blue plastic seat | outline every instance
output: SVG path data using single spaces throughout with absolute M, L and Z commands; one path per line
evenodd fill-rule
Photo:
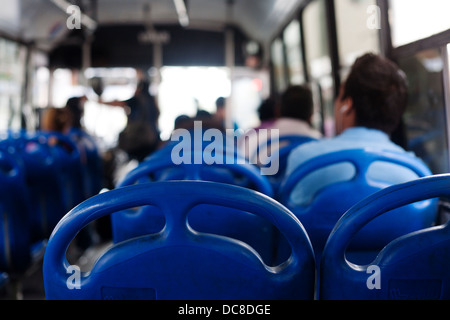
M 83 183 L 81 169 L 80 155 L 74 142 L 68 137 L 59 133 L 48 132 L 29 134 L 25 132 L 10 133 L 8 138 L 0 142 L 0 149 L 13 153 L 23 165 L 26 184 L 29 195 L 31 207 L 31 231 L 33 242 L 49 237 L 53 229 L 61 218 L 71 209 L 84 200 Z
M 149 159 L 141 164 L 121 181 L 118 187 L 128 186 L 133 184 L 154 182 L 157 177 L 159 181 L 177 180 L 210 181 L 238 185 L 242 182 L 242 186 L 254 189 L 268 196 L 272 196 L 273 192 L 270 184 L 264 177 L 259 174 L 258 168 L 247 163 L 238 164 L 233 154 L 224 154 L 224 164 L 185 164 L 175 165 L 168 156 L 157 156 Z M 244 213 L 239 210 L 233 210 L 218 206 L 205 205 L 197 207 L 191 215 L 189 223 L 196 230 L 202 232 L 209 232 L 237 238 L 253 246 L 261 255 L 266 263 L 272 264 L 274 259 L 277 236 L 277 232 L 270 223 L 250 213 Z M 165 222 L 163 213 L 151 206 L 138 209 L 133 209 L 114 213 L 111 217 L 113 237 L 115 243 L 141 235 L 156 233 L 164 228 Z M 189 156 L 196 157 L 194 150 Z M 239 181 L 235 180 L 235 176 L 241 176 Z M 226 216 L 220 213 L 226 211 Z
M 0 271 L 11 273 L 21 273 L 27 269 L 31 262 L 30 212 L 31 214 L 31 209 L 25 182 L 25 177 L 23 168 L 15 157 L 4 150 L 0 150 L 0 210 L 1 214 L 0 225 Z
M 174 181 L 142 184 L 120 188 L 92 197 L 81 204 L 64 217 L 55 229 L 49 241 L 44 259 L 43 270 L 46 299 L 102 299 L 217 300 L 221 299 L 236 300 L 312 299 L 314 294 L 315 265 L 313 252 L 307 234 L 297 219 L 285 208 L 270 198 L 249 189 L 218 183 L 198 181 Z M 66 259 L 66 251 L 71 241 L 82 228 L 94 220 L 124 209 L 148 205 L 156 207 L 166 216 L 166 226 L 160 233 L 138 237 L 114 245 L 98 259 L 90 272 L 81 274 L 78 289 L 69 289 L 67 284 L 74 272 Z M 292 247 L 292 257 L 284 264 L 275 268 L 265 265 L 255 251 L 244 243 L 232 238 L 195 232 L 188 224 L 188 214 L 196 206 L 201 204 L 214 205 L 250 212 L 270 221 L 285 235 Z
M 286 135 L 278 137 L 277 141 L 272 141 L 274 140 L 269 139 L 258 145 L 256 150 L 253 156 L 252 154 L 250 159 L 256 159 L 261 151 L 270 147 L 273 143 L 277 143 L 280 150 L 286 147 L 288 147 L 285 152 L 280 152 L 280 156 L 284 156 L 288 155 L 290 151 L 291 151 L 298 146 L 308 142 L 317 141 L 317 139 L 308 136 L 296 135 Z
M 261 176 L 259 168 L 250 164 L 242 157 L 235 153 L 231 153 L 226 150 L 216 150 L 217 154 L 217 158 L 211 159 L 211 163 L 207 163 L 203 157 L 203 152 L 198 150 L 187 150 L 184 159 L 191 159 L 189 163 L 175 163 L 171 153 L 173 149 L 167 148 L 148 158 L 143 162 L 134 170 L 128 173 L 118 184 L 118 186 L 128 185 L 132 183 L 141 182 L 176 180 L 200 180 L 227 183 L 253 189 L 269 196 L 273 196 L 274 192 L 268 180 L 263 176 Z
M 169 180 L 184 180 L 188 175 L 191 180 L 194 173 L 197 175 L 194 180 L 203 179 L 201 180 L 220 182 L 247 187 L 257 188 L 251 185 L 246 176 L 239 173 L 230 171 L 227 167 L 211 166 L 211 162 L 220 162 L 225 163 L 228 161 L 244 164 L 249 162 L 240 153 L 237 147 L 224 137 L 222 143 L 218 142 L 216 143 L 205 140 L 199 140 L 208 130 L 184 130 L 186 135 L 190 137 L 188 142 L 180 142 L 176 140 L 168 142 L 162 149 L 158 150 L 146 158 L 145 162 L 164 159 L 168 162 L 174 164 L 172 157 L 179 157 L 184 163 L 187 158 L 192 165 L 196 165 L 196 169 L 192 171 L 177 165 L 172 165 L 151 173 L 151 177 L 153 181 Z M 219 134 L 224 135 L 219 130 L 215 129 Z M 197 170 L 200 166 L 197 164 L 206 165 Z
M 38 141 L 42 144 L 46 144 L 50 146 L 55 160 L 55 167 L 59 174 L 64 185 L 64 191 L 66 194 L 69 210 L 71 209 L 86 199 L 83 178 L 82 164 L 81 159 L 80 152 L 75 141 L 68 136 L 57 132 L 39 132 L 34 139 Z
M 305 227 L 313 244 L 317 259 L 319 259 L 329 234 L 342 215 L 352 206 L 364 198 L 392 184 L 382 181 L 377 181 L 367 175 L 372 164 L 382 162 L 399 165 L 412 171 L 419 177 L 430 176 L 431 172 L 423 163 L 410 155 L 393 152 L 382 152 L 365 149 L 355 149 L 335 152 L 319 156 L 298 167 L 283 183 L 277 196 L 278 200 L 293 212 Z M 374 256 L 389 242 L 401 235 L 424 228 L 432 226 L 437 216 L 437 203 L 433 199 L 419 204 L 413 204 L 404 208 L 400 208 L 375 220 L 358 233 L 351 245 L 355 262 L 361 262 Z M 310 203 L 299 205 L 293 201 L 292 194 L 297 184 L 312 172 L 339 163 L 351 164 L 355 169 L 354 176 L 348 180 L 335 182 L 324 187 L 316 192 Z
M 359 300 L 377 299 L 384 300 L 397 299 L 401 300 L 450 299 L 450 224 L 428 228 L 402 236 L 389 243 L 379 254 L 375 259 L 366 265 L 356 265 L 346 260 L 346 249 L 358 231 L 378 216 L 384 215 L 389 211 L 414 202 L 440 197 L 448 197 L 450 193 L 450 174 L 426 177 L 386 188 L 366 198 L 351 208 L 340 220 L 329 237 L 322 258 L 320 272 L 320 299 Z
M 86 199 L 99 193 L 102 187 L 102 160 L 96 143 L 92 136 L 91 136 L 82 130 L 73 128 L 67 135 L 76 144 L 80 158 L 83 181 L 84 197 Z
M 317 141 L 317 139 L 307 136 L 293 135 L 287 136 L 280 136 L 277 142 L 278 146 L 278 155 L 276 159 L 278 163 L 278 170 L 276 174 L 267 177 L 276 193 L 284 177 L 286 170 L 287 164 L 287 160 L 290 153 L 296 148 L 303 144 L 314 141 Z M 258 158 L 259 153 L 263 150 L 269 148 L 275 141 L 269 140 L 259 145 L 254 155 L 250 158 L 254 161 Z M 262 166 L 265 167 L 270 166 L 270 164 Z M 272 159 L 273 162 L 275 159 Z

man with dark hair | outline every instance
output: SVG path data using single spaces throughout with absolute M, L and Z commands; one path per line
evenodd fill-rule
M 261 129 L 272 127 L 276 119 L 276 108 L 277 104 L 275 99 L 271 97 L 270 97 L 261 102 L 260 106 L 258 108 L 258 114 L 259 116 L 260 124 L 256 129 L 256 130 Z
M 280 136 L 294 135 L 305 136 L 316 138 L 321 138 L 321 133 L 313 128 L 312 127 L 312 120 L 314 104 L 311 90 L 305 86 L 295 85 L 297 86 L 290 86 L 282 95 L 280 101 L 280 116 L 271 128 L 280 130 Z
M 81 122 L 84 112 L 84 105 L 87 99 L 85 96 L 81 96 L 83 97 L 73 97 L 68 100 L 65 108 L 68 112 L 68 118 L 69 123 L 68 124 L 70 128 L 82 129 L 82 125 Z
M 214 128 L 221 129 L 219 130 L 231 129 L 238 130 L 238 126 L 237 124 L 233 119 L 230 125 L 234 126 L 231 128 L 227 128 L 227 99 L 224 97 L 218 97 L 215 102 L 216 108 L 216 112 L 210 120 L 212 120 L 206 122 L 207 126 Z
M 282 119 L 283 118 L 294 119 L 303 121 L 311 125 L 311 120 L 313 113 L 313 101 L 312 92 L 307 87 L 301 86 L 290 86 L 284 93 L 281 97 L 280 115 Z
M 340 97 L 338 98 L 336 110 L 338 118 L 344 118 L 348 121 L 354 122 L 353 126 L 365 127 L 382 131 L 389 135 L 396 129 L 406 108 L 408 95 L 406 80 L 404 74 L 390 61 L 372 54 L 366 54 L 356 61 L 347 80 L 341 89 Z M 342 123 L 338 123 L 337 131 L 341 130 Z
M 291 174 L 296 168 L 314 157 L 336 151 L 361 148 L 369 148 L 374 150 L 407 153 L 404 149 L 392 142 L 389 137 L 399 124 L 407 104 L 407 85 L 405 77 L 395 64 L 388 60 L 373 54 L 366 54 L 356 60 L 346 81 L 341 87 L 340 93 L 335 103 L 335 111 L 336 137 L 305 144 L 292 151 L 289 157 L 286 175 Z M 315 192 L 327 185 L 335 182 L 350 180 L 354 174 L 354 167 L 347 163 L 340 163 L 316 171 L 306 177 L 295 189 L 290 200 L 299 205 L 305 205 L 311 201 Z M 398 165 L 380 162 L 372 165 L 369 171 L 371 178 L 393 184 L 404 182 L 417 178 L 416 174 L 410 170 Z M 416 157 L 412 153 L 410 157 Z
M 303 136 L 317 139 L 322 137 L 322 134 L 317 130 L 312 127 L 312 120 L 314 104 L 311 90 L 305 86 L 296 85 L 288 87 L 280 98 L 279 115 L 278 119 L 275 120 L 271 126 L 266 128 L 270 130 L 278 130 L 279 137 L 288 136 Z M 247 141 L 241 141 L 241 146 L 246 149 L 250 146 L 263 145 L 267 142 L 256 132 L 255 134 L 246 136 Z M 246 157 L 252 157 L 255 150 L 249 150 L 245 150 Z M 253 143 L 249 139 L 259 139 L 257 144 Z

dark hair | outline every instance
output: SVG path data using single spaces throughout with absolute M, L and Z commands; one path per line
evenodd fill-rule
M 69 99 L 68 100 L 66 104 L 66 110 L 68 110 L 70 117 L 71 126 L 75 128 L 80 128 L 82 127 L 81 123 L 81 119 L 83 116 L 83 104 L 82 106 L 83 97 L 73 97 Z
M 290 87 L 283 93 L 281 97 L 281 101 L 280 116 L 283 117 L 293 118 L 303 120 L 309 122 L 313 113 L 313 98 L 311 90 L 305 86 L 296 85 Z
M 193 127 L 193 124 L 192 124 L 194 120 L 190 117 L 186 115 L 179 115 L 175 120 L 174 125 L 174 129 L 187 128 L 191 129 L 189 128 Z
M 276 103 L 275 99 L 271 98 L 270 98 L 263 100 L 258 109 L 258 111 L 259 117 L 261 121 L 271 120 L 275 118 L 276 116 L 275 107 L 276 109 Z
M 356 125 L 381 130 L 390 135 L 396 129 L 406 108 L 408 95 L 406 78 L 404 74 L 393 62 L 374 54 L 368 53 L 357 59 L 353 66 L 343 89 L 343 99 L 350 97 L 353 101 L 353 106 L 356 113 Z
M 220 109 L 225 107 L 225 98 L 223 97 L 219 97 L 218 99 L 217 97 L 216 104 L 217 109 Z
M 81 103 L 82 99 L 81 97 L 72 97 L 67 100 L 66 105 L 71 111 L 76 112 L 80 112 L 82 109 Z

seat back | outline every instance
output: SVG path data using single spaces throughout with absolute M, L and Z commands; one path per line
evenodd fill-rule
M 15 154 L 24 167 L 24 173 L 26 177 L 26 186 L 29 191 L 32 212 L 31 216 L 32 222 L 31 230 L 33 241 L 41 240 L 50 236 L 52 230 L 65 213 L 84 200 L 83 179 L 81 172 L 81 166 L 80 155 L 76 145 L 69 137 L 57 132 L 37 132 L 32 134 L 25 132 L 10 133 L 0 144 L 1 149 Z
M 128 186 L 133 184 L 153 182 L 157 179 L 162 181 L 173 180 L 210 181 L 238 185 L 245 180 L 244 186 L 252 187 L 265 195 L 272 196 L 272 189 L 269 182 L 261 175 L 256 167 L 246 163 L 238 163 L 234 155 L 225 154 L 223 163 L 214 163 L 210 165 L 202 164 L 185 164 L 175 165 L 169 156 L 160 156 L 149 159 L 128 174 L 120 183 L 118 187 Z M 204 205 L 196 208 L 192 214 L 189 223 L 197 231 L 219 234 L 236 238 L 249 244 L 259 252 L 266 263 L 271 264 L 273 260 L 275 241 L 275 231 L 270 223 L 250 213 L 246 213 L 218 206 Z M 114 213 L 111 217 L 113 237 L 115 243 L 141 235 L 156 233 L 163 229 L 165 224 L 164 215 L 158 210 L 151 206 Z M 187 156 L 194 158 L 198 155 L 196 150 Z M 235 180 L 237 176 L 241 177 L 239 181 Z M 226 216 L 220 213 L 225 210 Z
M 372 179 L 367 175 L 372 164 L 380 162 L 399 165 L 412 171 L 419 177 L 431 175 L 430 171 L 421 161 L 408 155 L 394 152 L 380 151 L 365 149 L 354 149 L 334 152 L 316 157 L 301 165 L 283 182 L 277 197 L 281 203 L 287 206 L 299 219 L 305 227 L 311 239 L 317 257 L 319 257 L 331 231 L 342 215 L 352 206 L 364 198 L 390 185 L 389 183 Z M 430 200 L 417 204 L 413 204 L 404 208 L 400 208 L 373 221 L 357 234 L 351 245 L 352 249 L 361 253 L 360 257 L 364 256 L 364 252 L 372 251 L 376 253 L 389 242 L 401 235 L 430 226 L 435 222 L 437 214 L 436 201 Z M 298 205 L 293 202 L 291 197 L 298 183 L 313 172 L 339 163 L 347 163 L 352 165 L 355 170 L 353 177 L 348 180 L 335 182 L 325 186 L 316 192 L 311 202 L 304 205 Z M 325 181 L 334 177 L 329 175 L 321 178 Z
M 206 300 L 231 299 L 313 299 L 315 267 L 313 251 L 307 235 L 298 220 L 285 208 L 273 200 L 252 190 L 224 184 L 199 181 L 174 181 L 142 184 L 120 188 L 92 197 L 77 207 L 64 217 L 55 229 L 48 243 L 43 266 L 46 299 L 154 299 L 165 300 L 178 299 L 189 300 L 202 299 Z M 66 258 L 66 249 L 79 230 L 94 220 L 113 213 L 139 206 L 155 206 L 165 215 L 166 226 L 160 233 L 135 238 L 114 245 L 98 259 L 90 272 L 81 274 L 78 289 L 72 290 L 67 287 L 68 279 L 73 272 Z M 250 212 L 270 221 L 285 235 L 292 247 L 292 256 L 283 265 L 275 268 L 265 265 L 255 251 L 245 244 L 232 238 L 195 232 L 188 224 L 188 215 L 193 208 L 202 204 L 216 205 Z
M 82 173 L 83 179 L 84 198 L 86 199 L 100 192 L 102 185 L 102 160 L 96 142 L 94 138 L 81 129 L 72 129 L 68 134 L 71 140 L 75 142 L 80 155 Z
M 250 159 L 256 163 L 259 158 L 260 153 L 264 150 L 270 148 L 274 145 L 277 150 L 278 155 L 275 159 L 272 157 L 272 161 L 278 161 L 278 172 L 274 175 L 267 176 L 274 190 L 277 191 L 284 177 L 286 170 L 287 164 L 287 160 L 290 153 L 296 148 L 303 144 L 314 141 L 317 141 L 317 139 L 310 137 L 306 136 L 294 135 L 288 135 L 286 136 L 280 136 L 277 141 L 270 140 L 270 139 L 259 145 L 258 146 L 256 151 Z M 272 164 L 260 164 L 261 166 L 266 167 Z M 266 150 L 265 152 L 266 156 L 270 150 Z
M 320 299 L 379 299 L 383 300 L 392 299 L 421 299 L 450 299 L 450 226 L 446 225 L 424 229 L 400 237 L 389 243 L 372 262 L 363 266 L 350 263 L 346 258 L 346 249 L 358 231 L 372 220 L 381 215 L 385 215 L 389 211 L 416 202 L 450 195 L 450 175 L 436 175 L 389 187 L 369 196 L 354 206 L 341 218 L 328 239 L 322 258 L 320 272 Z
M 20 273 L 26 270 L 31 262 L 30 215 L 31 217 L 30 200 L 27 192 L 23 167 L 17 159 L 6 151 L 0 149 L 0 212 L 1 216 L 0 221 L 0 272 Z
M 67 195 L 67 205 L 69 206 L 69 210 L 85 200 L 85 194 L 82 170 L 82 165 L 80 152 L 75 141 L 68 136 L 57 132 L 39 132 L 34 139 L 38 139 L 40 143 L 49 145 L 52 150 L 53 156 L 55 159 L 55 166 L 61 176 L 64 186 L 64 190 Z

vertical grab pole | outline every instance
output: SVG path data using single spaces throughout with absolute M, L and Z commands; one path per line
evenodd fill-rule
M 234 32 L 231 28 L 227 28 L 225 32 L 225 51 L 226 67 L 228 68 L 229 76 L 231 83 L 231 87 L 230 98 L 232 97 L 233 93 L 233 79 L 235 63 L 235 57 L 234 53 L 235 51 L 234 36 Z M 233 122 L 232 118 L 233 116 L 233 112 L 231 103 L 231 99 L 227 99 L 226 100 L 226 107 L 225 105 L 226 114 L 225 123 L 226 129 L 234 129 Z
M 229 78 L 231 83 L 230 92 L 230 98 L 226 100 L 225 111 L 225 125 L 226 129 L 234 129 L 233 120 L 233 112 L 231 102 L 233 95 L 233 81 L 235 62 L 235 43 L 234 30 L 230 27 L 232 18 L 234 1 L 232 0 L 227 0 L 227 10 L 226 12 L 227 16 L 226 18 L 229 25 L 227 27 L 225 31 L 225 63 L 229 73 Z

